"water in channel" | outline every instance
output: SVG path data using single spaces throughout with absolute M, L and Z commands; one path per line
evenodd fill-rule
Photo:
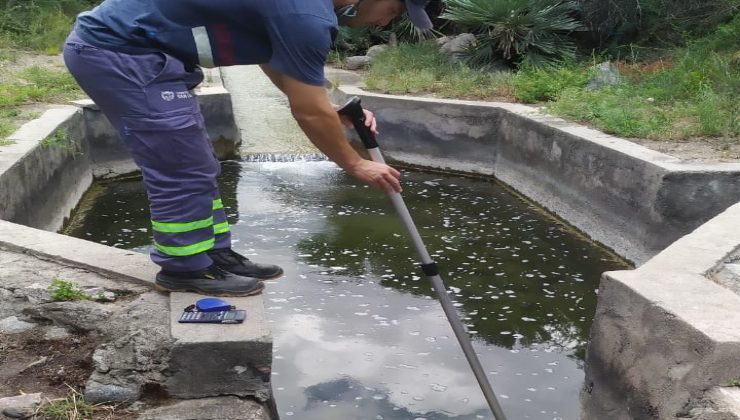
M 273 390 L 281 419 L 321 420 L 416 419 L 492 419 L 484 398 L 429 284 L 418 268 L 418 259 L 389 200 L 384 195 L 354 181 L 332 163 L 309 155 L 305 159 L 291 155 L 270 159 L 246 152 L 243 160 L 222 163 L 221 192 L 234 238 L 234 249 L 256 260 L 283 265 L 287 276 L 268 283 L 263 296 L 274 339 Z M 468 328 L 474 346 L 509 419 L 579 419 L 578 395 L 583 383 L 583 355 L 596 302 L 596 290 L 601 272 L 626 267 L 625 263 L 491 181 L 412 171 L 403 171 L 404 198 Z M 151 235 L 145 192 L 139 180 L 96 184 L 88 201 L 68 227 L 68 234 L 114 246 L 147 252 Z

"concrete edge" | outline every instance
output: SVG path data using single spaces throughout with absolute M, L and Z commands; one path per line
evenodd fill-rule
M 476 101 L 430 98 L 383 94 L 367 91 L 358 86 L 347 85 L 335 88 L 347 95 L 353 95 L 372 96 L 403 101 L 416 101 L 435 104 L 442 104 L 487 107 L 504 110 L 510 113 L 533 120 L 553 128 L 578 137 L 583 140 L 615 151 L 657 166 L 667 171 L 704 172 L 710 171 L 721 172 L 735 172 L 740 171 L 740 163 L 725 163 L 707 164 L 685 163 L 678 158 L 656 151 L 621 138 L 617 137 L 544 113 L 536 107 L 515 103 Z
M 54 133 L 62 124 L 75 115 L 78 111 L 75 106 L 61 105 L 57 108 L 48 109 L 39 117 L 25 123 L 9 136 L 7 139 L 13 143 L 0 148 L 0 177 L 21 159 L 30 153 L 39 145 L 41 141 Z
M 0 246 L 12 251 L 25 253 L 75 267 L 81 268 L 136 284 L 152 287 L 158 268 L 143 254 L 111 247 L 80 239 L 0 220 Z
M 624 283 L 650 301 L 654 302 L 714 340 L 740 342 L 740 295 L 708 278 L 708 274 L 723 264 L 726 259 L 740 247 L 740 202 L 672 244 L 641 266 L 634 270 L 606 272 L 604 276 L 612 280 Z M 672 293 L 664 293 L 668 289 Z

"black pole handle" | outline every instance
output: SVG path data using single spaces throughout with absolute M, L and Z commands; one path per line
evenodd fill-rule
M 365 116 L 361 105 L 361 101 L 359 97 L 353 96 L 341 107 L 337 111 L 338 114 L 348 117 L 352 123 L 366 149 L 372 149 L 378 147 L 375 137 L 370 128 L 365 125 Z

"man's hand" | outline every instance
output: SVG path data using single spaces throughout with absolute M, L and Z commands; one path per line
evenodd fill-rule
M 373 113 L 367 109 L 363 109 L 365 119 L 364 120 L 365 124 L 375 136 L 378 134 L 377 128 L 377 124 Z M 350 118 L 344 115 L 340 115 L 340 119 L 344 125 L 348 128 L 354 128 L 353 124 Z M 337 109 L 340 107 L 338 105 L 334 105 L 335 109 Z
M 400 193 L 402 190 L 399 179 L 400 177 L 400 172 L 390 166 L 380 163 L 368 160 L 362 159 L 356 166 L 346 169 L 348 173 L 363 182 L 375 188 L 388 193 L 396 192 Z
M 400 179 L 400 173 L 390 166 L 364 159 L 351 147 L 345 136 L 339 116 L 327 97 L 325 88 L 321 86 L 315 86 L 304 83 L 275 70 L 268 65 L 261 65 L 262 69 L 277 87 L 285 93 L 288 98 L 292 114 L 303 131 L 314 145 L 326 155 L 351 175 L 363 182 L 383 191 L 390 192 L 401 192 Z M 374 116 L 366 111 L 366 124 L 375 133 L 375 121 Z

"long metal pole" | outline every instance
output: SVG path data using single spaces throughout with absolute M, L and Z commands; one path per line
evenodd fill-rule
M 427 250 L 400 193 L 392 192 L 389 196 L 396 210 L 401 218 L 420 257 L 422 264 L 422 269 L 431 282 L 448 320 L 494 416 L 498 420 L 507 420 L 472 345 L 463 324 L 460 320 L 439 274 L 436 264 L 432 259 Z M 364 113 L 358 97 L 353 97 L 342 107 L 337 112 L 350 118 L 354 127 L 373 161 L 386 163 L 372 133 L 365 125 Z

